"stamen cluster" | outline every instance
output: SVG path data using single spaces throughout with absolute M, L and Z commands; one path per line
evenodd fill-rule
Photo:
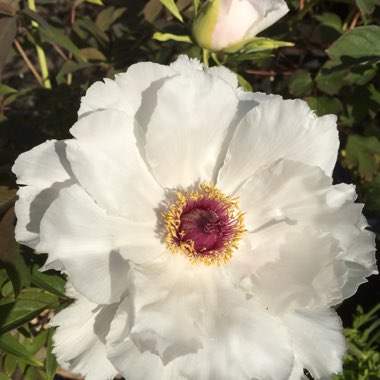
M 228 195 L 223 194 L 219 189 L 215 188 L 214 183 L 208 184 L 200 184 L 199 190 L 190 192 L 177 192 L 177 200 L 164 215 L 165 226 L 167 231 L 166 239 L 166 243 L 170 250 L 174 253 L 180 252 L 186 254 L 193 263 L 200 262 L 206 265 L 217 264 L 228 261 L 232 256 L 233 249 L 237 248 L 238 243 L 244 232 L 244 214 L 239 210 L 238 203 L 238 198 L 232 198 Z

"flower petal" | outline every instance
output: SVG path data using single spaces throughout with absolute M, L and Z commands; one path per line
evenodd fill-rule
M 247 228 L 251 231 L 271 222 L 286 221 L 292 223 L 302 222 L 318 224 L 318 218 L 322 215 L 329 215 L 337 211 L 346 202 L 352 202 L 356 195 L 353 187 L 345 185 L 332 186 L 332 180 L 321 169 L 298 162 L 286 160 L 279 160 L 272 164 L 261 168 L 238 189 L 240 208 L 246 212 L 245 221 Z
M 329 215 L 320 215 L 318 219 L 318 225 L 326 231 L 330 231 L 337 240 L 344 251 L 344 257 L 348 271 L 347 281 L 344 287 L 341 301 L 346 298 L 351 297 L 357 290 L 359 285 L 367 281 L 365 277 L 378 273 L 376 262 L 376 255 L 375 234 L 367 230 L 368 224 L 361 212 L 364 205 L 348 202 L 339 209 Z
M 67 142 L 67 154 L 73 170 L 79 182 L 101 207 L 115 215 L 122 215 L 132 220 L 152 223 L 154 229 L 157 217 L 157 209 L 164 196 L 163 190 L 154 179 L 150 173 L 139 152 L 133 132 L 134 121 L 123 112 L 115 110 L 97 111 L 78 121 L 70 131 L 79 141 L 73 140 Z
M 281 18 L 287 13 L 288 13 L 289 9 L 285 1 L 281 0 L 266 0 L 264 1 L 254 1 L 254 4 L 260 7 L 260 13 L 264 15 L 264 17 L 258 19 L 250 28 L 247 33 L 247 37 L 251 36 L 255 36 L 259 33 L 273 24 Z
M 140 352 L 137 347 L 131 339 L 129 335 L 130 331 L 130 323 L 129 319 L 131 314 L 130 309 L 130 301 L 127 297 L 120 304 L 113 320 L 108 334 L 106 340 L 106 344 L 107 356 L 109 359 L 122 375 L 128 379 L 139 380 L 148 380 L 165 379 L 164 373 L 165 369 L 159 356 L 155 355 L 148 351 Z
M 41 240 L 36 249 L 40 252 L 49 252 L 48 262 L 59 260 L 67 271 L 75 288 L 93 302 L 102 303 L 110 303 L 118 301 L 127 288 L 127 275 L 129 268 L 128 260 L 140 263 L 153 259 L 161 254 L 161 245 L 154 232 L 149 225 L 135 222 L 130 222 L 123 218 L 109 215 L 95 203 L 79 185 L 74 185 L 61 191 L 58 198 L 54 201 L 45 214 L 41 222 Z
M 316 309 L 314 310 L 299 310 L 284 316 L 283 320 L 288 329 L 293 341 L 293 347 L 296 359 L 301 365 L 299 368 L 306 368 L 315 379 L 327 378 L 331 378 L 332 373 L 337 374 L 342 372 L 342 359 L 346 349 L 346 345 L 344 337 L 342 333 L 342 325 L 340 319 L 333 310 L 327 309 Z M 302 373 L 298 375 L 301 377 Z
M 247 300 L 243 292 L 239 295 L 232 289 L 224 289 L 217 293 L 217 297 L 209 300 L 209 306 L 208 311 L 210 325 L 206 326 L 207 335 L 204 340 L 204 347 L 196 354 L 189 354 L 173 361 L 173 366 L 178 374 L 188 379 L 206 380 L 213 379 L 223 380 L 240 379 L 264 379 L 269 380 L 288 379 L 293 366 L 293 354 L 290 343 L 290 338 L 279 320 L 255 304 L 254 299 Z
M 333 186 L 331 178 L 326 175 L 317 167 L 311 167 L 302 163 L 285 160 L 281 160 L 269 166 L 260 168 L 238 191 L 240 195 L 239 204 L 242 210 L 246 212 L 245 223 L 249 231 L 258 231 L 268 225 L 282 221 L 293 224 L 314 225 L 317 229 L 331 233 L 343 251 L 342 256 L 346 262 L 348 273 L 347 280 L 343 290 L 342 299 L 336 299 L 337 303 L 354 294 L 360 284 L 366 281 L 365 277 L 377 273 L 375 254 L 374 234 L 366 230 L 367 223 L 361 212 L 362 206 L 353 202 L 356 197 L 355 187 L 343 184 Z M 249 235 L 254 241 L 258 241 L 255 233 Z
M 341 299 L 342 294 L 341 290 L 346 281 L 347 270 L 344 260 L 340 257 L 341 251 L 336 240 L 332 236 L 319 234 L 308 228 L 295 228 L 295 231 L 288 233 L 286 241 L 279 249 L 279 256 L 277 260 L 262 267 L 253 278 L 253 282 L 256 293 L 267 309 L 276 314 L 302 308 L 314 308 L 336 304 L 336 301 Z
M 35 248 L 39 241 L 40 222 L 47 209 L 50 205 L 58 196 L 60 190 L 71 185 L 76 182 L 72 174 L 69 162 L 67 160 L 65 148 L 66 144 L 62 141 L 50 140 L 20 155 L 13 166 L 12 170 L 17 177 L 17 183 L 27 185 L 26 187 L 21 187 L 18 192 L 18 200 L 15 206 L 15 210 L 17 218 L 17 222 L 15 233 L 17 241 L 30 247 Z
M 163 78 L 172 76 L 176 73 L 170 67 L 149 62 L 145 62 L 131 65 L 126 73 L 116 75 L 115 80 L 105 78 L 103 82 L 97 82 L 90 86 L 85 95 L 81 100 L 81 105 L 78 112 L 79 118 L 98 110 L 111 109 L 123 111 L 132 116 L 136 113 L 141 103 L 142 93 L 155 82 Z
M 299 100 L 285 100 L 275 97 L 263 102 L 248 113 L 239 124 L 231 141 L 224 165 L 219 173 L 218 186 L 229 193 L 233 192 L 260 167 L 272 163 L 281 158 L 299 161 L 312 166 L 319 166 L 330 176 L 336 161 L 339 143 L 336 125 L 336 115 L 327 115 L 319 118 L 311 111 L 306 102 Z
M 157 92 L 157 105 L 154 110 L 147 129 L 146 140 L 146 155 L 157 181 L 162 185 L 168 187 L 188 186 L 199 180 L 204 181 L 210 181 L 213 169 L 216 163 L 218 155 L 229 126 L 236 112 L 238 100 L 233 88 L 223 80 L 195 69 L 187 75 L 182 75 L 168 79 Z
M 131 284 L 134 288 L 133 298 L 134 322 L 131 331 L 131 337 L 141 352 L 148 350 L 153 353 L 160 356 L 164 364 L 169 362 L 179 356 L 192 352 L 196 352 L 201 346 L 199 325 L 197 321 L 201 320 L 204 293 L 208 290 L 205 284 L 205 268 L 199 268 L 193 267 L 188 259 L 182 255 L 168 254 L 160 260 L 146 264 L 141 267 L 133 267 L 131 275 Z M 206 283 L 211 280 L 207 278 Z M 180 319 L 181 323 L 177 324 Z
M 112 305 L 102 306 L 89 302 L 86 298 L 76 294 L 78 298 L 75 302 L 64 310 L 55 315 L 50 322 L 50 326 L 58 327 L 55 332 L 53 338 L 54 345 L 53 352 L 56 356 L 57 360 L 61 367 L 73 373 L 77 373 L 91 380 L 98 380 L 113 379 L 117 372 L 111 362 L 107 359 L 105 345 L 105 338 L 108 333 L 111 322 L 118 305 Z

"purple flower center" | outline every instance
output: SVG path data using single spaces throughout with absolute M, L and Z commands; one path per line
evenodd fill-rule
M 222 249 L 233 237 L 236 231 L 237 225 L 236 220 L 231 219 L 228 213 L 228 208 L 220 201 L 216 199 L 201 198 L 201 199 L 188 202 L 182 212 L 180 219 L 181 223 L 178 229 L 178 240 L 182 242 L 190 241 L 194 242 L 194 250 L 200 254 L 207 254 L 208 252 Z
M 164 214 L 165 224 L 167 230 L 166 243 L 172 252 L 181 252 L 187 255 L 192 262 L 199 261 L 207 265 L 215 263 L 219 264 L 227 261 L 231 258 L 233 249 L 237 247 L 237 243 L 240 239 L 244 231 L 243 215 L 240 211 L 237 204 L 237 200 L 225 195 L 211 184 L 209 185 L 202 184 L 199 191 L 195 191 L 190 193 L 177 193 L 178 200 L 169 208 L 168 212 Z

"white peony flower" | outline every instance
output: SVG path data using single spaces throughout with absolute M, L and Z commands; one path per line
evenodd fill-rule
M 302 379 L 304 367 L 316 378 L 328 378 L 342 369 L 342 357 L 346 348 L 339 317 L 331 307 L 354 294 L 366 277 L 376 272 L 373 234 L 367 230 L 361 204 L 356 204 L 354 187 L 346 184 L 332 185 L 331 174 L 337 157 L 338 139 L 335 116 L 317 117 L 302 100 L 284 100 L 278 96 L 242 92 L 233 73 L 223 67 L 204 69 L 199 62 L 182 57 L 170 66 L 139 62 L 125 73 L 91 86 L 82 101 L 78 122 L 70 129 L 74 139 L 63 141 L 48 141 L 21 155 L 12 168 L 21 186 L 16 209 L 18 220 L 16 234 L 18 241 L 49 255 L 45 268 L 59 269 L 67 273 L 75 303 L 54 317 L 52 325 L 57 326 L 54 351 L 61 366 L 92 380 L 110 379 L 118 372 L 132 380 L 155 380 L 178 379 L 205 380 L 258 379 L 263 380 Z
M 273 24 L 286 14 L 289 10 L 285 1 L 281 0 L 209 0 L 202 8 L 193 25 L 193 35 L 199 45 L 204 48 L 214 51 L 222 50 L 234 44 L 242 42 L 256 36 L 259 33 Z

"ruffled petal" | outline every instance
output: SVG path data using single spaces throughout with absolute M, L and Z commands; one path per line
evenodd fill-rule
M 49 253 L 48 262 L 59 260 L 69 275 L 75 288 L 93 302 L 102 303 L 110 303 L 118 301 L 126 289 L 129 266 L 128 260 L 140 263 L 151 260 L 162 253 L 162 245 L 156 237 L 151 225 L 134 222 L 130 222 L 123 218 L 109 215 L 95 203 L 89 195 L 78 185 L 74 185 L 61 191 L 58 198 L 54 201 L 45 214 L 41 222 L 41 235 L 40 242 L 36 248 L 40 252 Z
M 356 197 L 354 186 L 343 184 L 332 186 L 332 179 L 323 173 L 319 168 L 288 160 L 281 160 L 269 166 L 260 168 L 238 191 L 240 195 L 239 204 L 242 210 L 246 212 L 245 219 L 246 228 L 251 231 L 258 231 L 268 225 L 282 221 L 291 224 L 313 225 L 318 229 L 332 234 L 342 250 L 342 257 L 346 262 L 348 272 L 341 299 L 336 299 L 337 303 L 354 294 L 361 283 L 366 282 L 365 278 L 377 272 L 375 254 L 374 234 L 366 230 L 367 224 L 362 214 L 362 205 L 353 203 Z M 256 232 L 250 235 L 255 241 Z
M 262 267 L 252 279 L 255 292 L 265 307 L 272 312 L 277 314 L 301 308 L 316 308 L 336 304 L 336 301 L 341 299 L 343 286 L 346 281 L 347 268 L 344 261 L 341 257 L 341 251 L 336 240 L 330 235 L 322 235 L 308 228 L 297 228 L 287 234 L 286 242 L 279 247 L 279 256 L 277 260 Z
M 212 280 L 213 268 L 208 268 L 193 266 L 184 255 L 169 254 L 160 260 L 138 267 L 134 266 L 131 275 L 131 284 L 134 288 L 133 299 L 134 320 L 130 335 L 141 352 L 147 350 L 159 356 L 165 364 L 182 355 L 196 351 L 201 347 L 200 324 L 206 303 L 204 299 L 209 291 L 208 285 Z
M 242 289 L 248 294 L 254 295 L 255 292 L 252 286 L 251 276 L 258 273 L 262 267 L 269 263 L 276 261 L 279 256 L 280 247 L 285 244 L 287 235 L 295 227 L 284 223 L 277 223 L 268 226 L 254 233 L 247 233 L 239 243 L 238 248 L 234 253 L 232 259 L 224 265 L 234 285 Z
M 253 1 L 254 4 L 259 7 L 260 13 L 265 16 L 260 18 L 248 29 L 247 37 L 255 36 L 262 31 L 266 29 L 277 21 L 285 15 L 289 10 L 287 3 L 283 0 L 266 0 L 261 2 Z
M 55 315 L 50 322 L 50 326 L 57 327 L 53 337 L 54 346 L 53 351 L 61 367 L 73 373 L 79 374 L 90 380 L 100 380 L 113 379 L 118 372 L 107 358 L 105 346 L 105 338 L 108 333 L 112 320 L 118 305 L 112 305 L 102 306 L 89 302 L 86 298 L 76 294 L 77 300 L 71 305 L 64 310 Z
M 232 193 L 259 168 L 274 162 L 280 158 L 293 160 L 302 162 L 312 166 L 319 166 L 330 176 L 336 161 L 339 143 L 336 125 L 336 116 L 328 115 L 318 118 L 303 100 L 285 100 L 275 97 L 263 102 L 248 113 L 239 124 L 233 136 L 222 168 L 219 173 L 218 180 L 218 186 L 226 192 Z
M 368 225 L 362 213 L 363 205 L 347 202 L 342 208 L 329 215 L 320 215 L 318 219 L 318 225 L 326 231 L 330 231 L 337 240 L 344 251 L 344 256 L 348 270 L 348 274 L 347 281 L 344 287 L 342 299 L 340 301 L 353 295 L 361 284 L 367 281 L 365 277 L 378 273 L 375 254 L 376 253 L 375 238 L 375 234 L 367 230 Z
M 343 185 L 332 186 L 332 179 L 325 174 L 321 169 L 298 162 L 286 160 L 280 160 L 272 164 L 261 168 L 251 177 L 245 183 L 238 191 L 240 208 L 246 212 L 245 221 L 246 226 L 251 232 L 271 222 L 285 221 L 291 223 L 304 222 L 317 224 L 321 215 L 329 215 L 334 213 L 348 201 L 352 202 L 356 196 L 354 186 Z
M 65 148 L 65 142 L 61 141 L 50 140 L 20 155 L 13 166 L 12 170 L 17 177 L 17 184 L 28 185 L 25 187 L 21 187 L 18 192 L 18 200 L 15 206 L 15 210 L 17 218 L 17 222 L 15 233 L 17 241 L 34 249 L 39 242 L 40 221 L 50 204 L 58 197 L 60 190 L 69 186 L 76 182 L 72 174 L 69 162 L 67 160 Z
M 238 293 L 231 288 L 229 289 L 220 289 L 215 298 L 209 300 L 208 313 L 210 314 L 209 323 L 206 327 L 207 334 L 204 340 L 204 347 L 196 354 L 189 354 L 174 360 L 172 364 L 176 372 L 187 379 L 207 380 L 212 379 L 224 380 L 243 379 L 287 380 L 293 367 L 293 354 L 289 336 L 279 320 L 266 311 L 262 309 L 255 303 L 253 297 L 248 301 L 243 293 Z
M 167 371 L 163 365 L 160 357 L 148 351 L 140 352 L 135 344 L 130 337 L 130 315 L 134 313 L 130 311 L 131 305 L 130 301 L 127 297 L 120 304 L 113 320 L 108 334 L 106 340 L 106 344 L 107 356 L 112 363 L 125 378 L 136 380 L 148 380 L 165 379 L 164 371 Z
M 330 379 L 332 374 L 337 374 L 342 372 L 342 359 L 346 350 L 346 345 L 344 337 L 342 333 L 342 324 L 340 319 L 334 311 L 329 309 L 317 309 L 313 310 L 300 310 L 290 313 L 283 317 L 283 321 L 288 330 L 293 342 L 293 348 L 297 362 L 300 363 L 299 368 L 299 378 L 293 373 L 294 379 L 302 378 L 302 369 L 306 368 L 315 379 L 327 378 Z
M 146 135 L 146 156 L 156 178 L 161 185 L 171 188 L 181 186 L 186 187 L 199 180 L 204 181 L 210 181 L 217 158 L 229 126 L 236 113 L 238 100 L 233 88 L 223 80 L 199 70 L 193 70 L 187 75 L 183 75 L 168 79 L 157 92 L 157 103 L 149 122 Z
M 238 79 L 236 73 L 235 73 L 223 66 L 214 66 L 206 69 L 207 74 L 209 74 L 217 77 L 224 80 L 225 81 L 235 90 L 237 90 L 238 86 Z
M 67 154 L 74 172 L 79 182 L 96 201 L 99 205 L 112 214 L 117 215 L 122 215 L 132 220 L 150 223 L 154 226 L 157 218 L 157 210 L 164 197 L 163 190 L 154 179 L 150 173 L 139 152 L 133 132 L 133 125 L 134 121 L 123 112 L 115 110 L 106 110 L 93 113 L 75 124 L 71 132 L 79 141 L 73 140 L 67 142 Z
M 95 111 L 100 110 L 111 109 L 123 111 L 132 116 L 136 113 L 141 103 L 142 93 L 150 86 L 161 79 L 176 74 L 170 67 L 149 62 L 144 62 L 130 66 L 126 73 L 116 75 L 115 80 L 108 79 L 104 79 L 104 82 L 99 81 L 90 86 L 85 95 L 81 100 L 81 105 L 78 113 L 79 117 L 85 116 Z

